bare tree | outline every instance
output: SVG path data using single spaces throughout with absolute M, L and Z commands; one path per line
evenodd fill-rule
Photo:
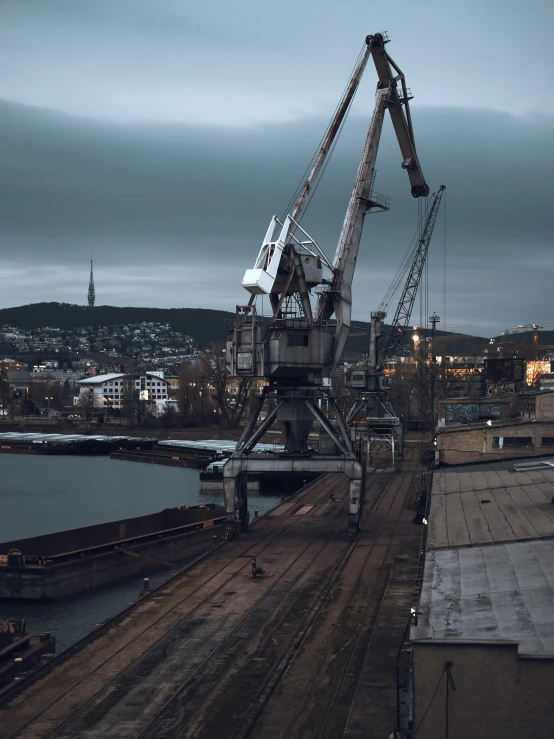
M 182 364 L 180 369 L 178 399 L 179 412 L 184 422 L 198 425 L 203 422 L 202 415 L 202 388 L 204 383 L 202 375 L 203 366 L 198 362 L 189 361 L 185 360 Z
M 49 410 L 61 407 L 63 401 L 66 396 L 64 392 L 64 384 L 56 381 L 51 378 L 46 377 L 35 381 L 30 384 L 28 390 L 28 397 L 40 408 Z
M 76 406 L 80 412 L 87 420 L 91 420 L 95 411 L 99 409 L 96 397 L 92 388 L 83 388 L 80 393 Z
M 10 400 L 12 392 L 11 387 L 6 370 L 1 368 L 0 373 L 0 407 L 3 411 L 7 410 Z
M 199 359 L 202 377 L 205 383 L 209 387 L 212 397 L 216 404 L 218 412 L 223 423 L 228 426 L 234 427 L 238 426 L 248 405 L 252 390 L 253 378 L 241 378 L 238 383 L 234 394 L 229 393 L 229 377 L 226 350 L 221 346 L 212 345 L 211 350 L 207 350 L 201 354 Z

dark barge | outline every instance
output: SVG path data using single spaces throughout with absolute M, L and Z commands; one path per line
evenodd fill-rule
M 55 638 L 49 633 L 35 635 L 26 633 L 26 619 L 12 619 L 4 620 L 0 619 L 0 688 L 28 671 L 40 663 L 43 658 L 54 656 L 55 650 Z
M 223 532 L 225 518 L 223 510 L 213 506 L 175 507 L 152 514 L 40 536 L 0 543 L 0 598 L 15 599 L 52 600 L 86 591 L 121 580 L 145 574 L 161 567 L 172 567 L 187 561 L 209 550 L 220 538 Z
M 152 449 L 156 443 L 155 439 L 121 435 L 81 434 L 60 434 L 31 432 L 27 433 L 17 432 L 0 433 L 0 453 L 19 454 L 66 455 L 109 455 L 111 451 L 124 450 Z

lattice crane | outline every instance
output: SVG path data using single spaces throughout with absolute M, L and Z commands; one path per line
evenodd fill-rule
M 439 189 L 433 195 L 433 200 L 407 276 L 405 284 L 392 321 L 377 362 L 377 371 L 381 370 L 394 353 L 401 339 L 408 329 L 415 300 L 420 283 L 440 205 L 445 188 L 442 184 Z

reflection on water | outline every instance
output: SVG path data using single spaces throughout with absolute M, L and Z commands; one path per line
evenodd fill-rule
M 2 454 L 0 458 L 0 542 L 152 513 L 175 505 L 193 505 L 211 502 L 223 504 L 222 493 L 199 494 L 199 474 L 197 470 L 115 460 L 105 457 L 20 455 Z M 55 602 L 44 603 L 0 601 L 0 618 L 28 618 L 28 632 L 50 631 L 56 636 L 58 652 L 69 646 L 103 621 L 139 597 L 142 586 L 142 577 L 102 588 Z M 262 514 L 279 501 L 277 497 L 253 496 L 252 509 L 256 508 Z M 164 570 L 149 575 L 152 588 L 167 579 L 175 570 Z

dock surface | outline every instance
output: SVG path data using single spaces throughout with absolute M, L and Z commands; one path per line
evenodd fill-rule
M 415 596 L 421 528 L 412 522 L 414 512 L 408 507 L 421 471 L 418 454 L 409 448 L 399 471 L 376 469 L 368 475 L 364 527 L 356 542 L 348 541 L 347 518 L 348 496 L 346 479 L 339 475 L 324 475 L 255 523 L 246 533 L 222 546 L 140 602 L 122 620 L 19 694 L 0 710 L 0 738 L 44 739 L 77 737 L 131 739 L 221 738 L 348 737 L 384 738 L 393 731 L 396 712 L 396 659 Z M 266 570 L 263 578 L 251 578 L 251 558 Z

